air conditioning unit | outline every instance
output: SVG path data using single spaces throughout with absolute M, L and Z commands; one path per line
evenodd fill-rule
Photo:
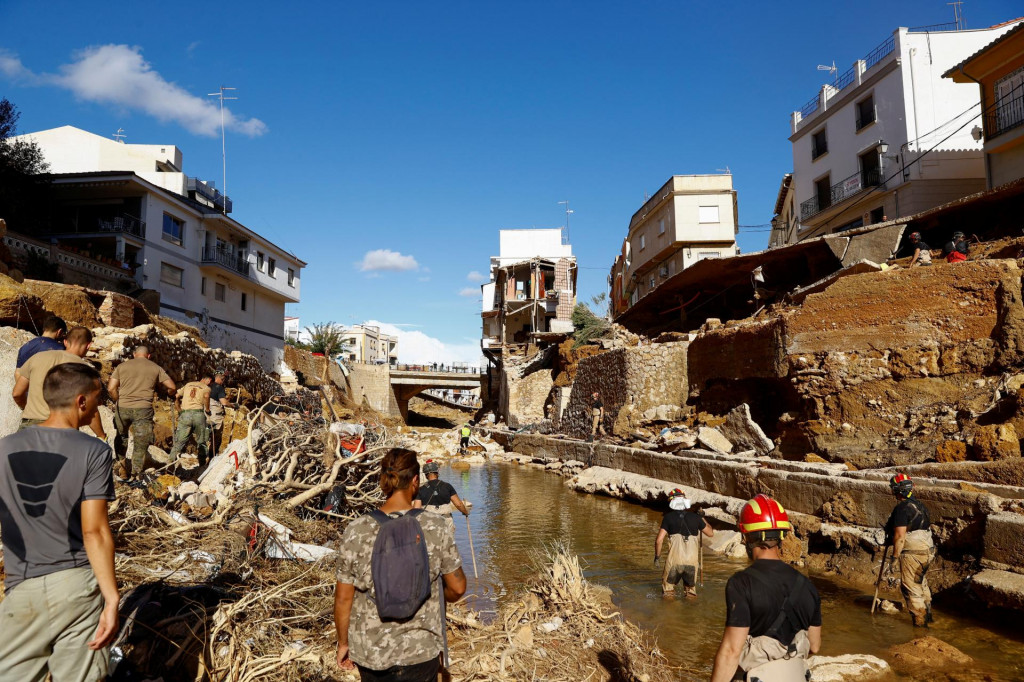
M 669 271 L 668 273 L 668 268 L 665 266 L 661 266 L 659 269 L 659 273 L 662 278 L 664 278 L 668 277 Z

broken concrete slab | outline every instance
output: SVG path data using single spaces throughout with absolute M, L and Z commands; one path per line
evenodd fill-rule
M 973 592 L 986 602 L 990 606 L 1007 608 L 1019 610 L 1024 609 L 1024 575 L 1007 571 L 987 569 L 974 576 L 971 581 L 971 588 Z
M 883 227 L 850 236 L 850 242 L 842 259 L 842 266 L 847 267 L 862 260 L 868 260 L 877 263 L 884 263 L 896 254 L 906 226 L 905 224 L 895 224 L 887 227 Z
M 659 405 L 645 411 L 642 415 L 644 422 L 674 422 L 682 419 L 682 408 L 677 405 Z
M 713 428 L 707 427 L 701 427 L 697 433 L 697 439 L 699 443 L 712 450 L 724 454 L 729 454 L 733 448 L 733 443 L 719 431 Z
M 985 527 L 983 559 L 1004 565 L 1024 566 L 1024 515 L 1011 512 L 992 513 L 987 517 Z
M 724 423 L 718 427 L 721 434 L 731 442 L 733 446 L 744 449 L 752 449 L 758 456 L 766 456 L 775 450 L 775 444 L 752 418 L 749 407 L 745 402 L 730 411 Z
M 794 290 L 790 295 L 791 300 L 795 303 L 799 304 L 810 294 L 822 291 L 841 278 L 853 275 L 880 271 L 884 268 L 877 263 L 867 260 L 860 260 L 846 267 L 804 287 Z

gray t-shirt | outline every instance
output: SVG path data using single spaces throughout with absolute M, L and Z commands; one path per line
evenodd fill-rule
M 10 590 L 24 580 L 64 570 L 88 565 L 81 525 L 81 501 L 95 499 L 114 500 L 111 450 L 103 441 L 76 430 L 41 427 L 30 427 L 0 440 L 0 530 L 2 534 L 6 590 Z

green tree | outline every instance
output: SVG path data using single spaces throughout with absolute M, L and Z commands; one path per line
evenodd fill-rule
M 575 328 L 574 335 L 574 348 L 607 335 L 611 329 L 611 325 L 606 319 L 595 314 L 586 303 L 578 303 L 575 307 L 572 314 L 572 322 Z
M 312 339 L 306 345 L 311 352 L 320 353 L 329 358 L 340 352 L 344 330 L 342 326 L 332 322 L 311 325 L 305 329 Z
M 49 169 L 41 149 L 35 142 L 12 139 L 16 132 L 20 113 L 15 105 L 5 98 L 0 100 L 0 217 L 6 218 L 9 229 L 26 234 L 33 234 L 50 224 L 50 180 L 47 174 Z

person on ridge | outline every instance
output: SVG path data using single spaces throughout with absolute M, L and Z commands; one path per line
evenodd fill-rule
M 217 369 L 214 374 L 214 380 L 210 387 L 210 443 L 213 453 L 216 454 L 218 445 L 221 439 L 225 415 L 225 408 L 230 405 L 224 385 L 226 374 L 223 369 Z
M 201 466 L 207 462 L 209 437 L 207 423 L 210 401 L 210 385 L 213 379 L 212 375 L 206 371 L 199 381 L 190 382 L 176 392 L 176 405 L 180 410 L 171 453 L 171 460 L 175 462 L 191 436 L 195 436 L 197 447 L 197 455 Z
M 21 368 L 29 358 L 42 351 L 55 350 L 66 350 L 63 341 L 67 332 L 67 327 L 65 322 L 62 318 L 51 315 L 44 319 L 41 335 L 28 341 L 19 349 L 16 364 L 16 369 Z
M 952 234 L 952 239 L 943 246 L 943 254 L 948 263 L 953 263 L 967 261 L 969 252 L 970 241 L 966 239 L 964 232 L 957 231 Z M 977 242 L 977 237 L 972 238 Z
M 414 451 L 396 448 L 388 451 L 382 460 L 379 486 L 388 499 L 376 512 L 359 517 L 349 524 L 341 541 L 337 566 L 334 618 L 338 642 L 336 662 L 343 671 L 357 667 L 362 681 L 400 680 L 404 682 L 436 682 L 446 644 L 443 602 L 456 602 L 466 591 L 466 579 L 452 530 L 438 515 L 414 510 L 413 503 L 419 489 L 420 466 Z M 411 617 L 401 619 L 381 618 L 376 584 L 378 575 L 374 565 L 375 545 L 378 535 L 392 522 L 403 523 L 407 514 L 412 514 L 427 553 L 429 592 Z M 393 584 L 396 575 L 389 570 L 386 585 Z
M 592 415 L 592 430 L 588 442 L 593 442 L 597 435 L 605 435 L 605 430 L 603 425 L 604 411 L 604 406 L 601 400 L 599 392 L 595 391 L 592 395 L 592 401 L 591 405 Z
M 890 478 L 890 487 L 894 496 L 899 500 L 885 525 L 885 544 L 894 546 L 890 567 L 898 565 L 902 593 L 915 626 L 925 626 L 932 621 L 931 606 L 931 594 L 927 581 L 926 574 L 935 556 L 935 549 L 930 527 L 930 514 L 924 504 L 913 495 L 913 483 L 908 475 L 900 473 Z
M 115 457 L 124 460 L 124 471 L 126 476 L 141 476 L 144 467 L 149 447 L 154 441 L 154 415 L 153 400 L 159 387 L 163 387 L 170 395 L 174 395 L 177 386 L 164 369 L 149 359 L 149 349 L 145 346 L 139 346 L 134 350 L 132 358 L 118 365 L 112 373 L 107 388 L 110 398 L 116 402 L 114 421 L 116 432 L 114 443 Z M 130 431 L 134 436 L 131 458 L 127 458 L 127 443 Z
M 804 680 L 807 672 L 807 657 L 820 649 L 822 620 L 819 594 L 810 580 L 782 560 L 780 547 L 784 536 L 793 529 L 786 513 L 776 500 L 761 494 L 746 503 L 740 514 L 739 525 L 752 565 L 729 578 L 726 588 L 726 628 L 714 662 L 712 682 L 729 682 L 736 679 L 787 680 Z
M 469 445 L 470 438 L 472 433 L 473 420 L 472 419 L 460 428 L 460 446 L 459 450 L 461 454 L 465 453 Z
M 663 543 L 667 537 L 669 544 L 662 579 L 663 594 L 668 595 L 674 594 L 676 585 L 682 580 L 684 584 L 686 596 L 696 596 L 696 586 L 701 538 L 702 534 L 712 538 L 714 531 L 699 514 L 688 510 L 692 503 L 678 487 L 669 493 L 669 511 L 665 513 L 655 541 L 654 556 L 655 566 L 662 553 Z
M 469 509 L 459 497 L 453 486 L 439 478 L 439 467 L 436 462 L 429 460 L 423 465 L 423 471 L 428 481 L 422 485 L 412 503 L 413 508 L 423 508 L 429 511 L 445 516 L 454 528 L 454 523 L 452 519 L 452 507 L 456 508 L 465 516 L 469 516 Z
M 914 250 L 913 256 L 908 267 L 915 267 L 919 265 L 924 266 L 928 266 L 932 265 L 931 254 L 929 245 L 922 241 L 921 233 L 916 231 L 909 234 L 909 239 Z

